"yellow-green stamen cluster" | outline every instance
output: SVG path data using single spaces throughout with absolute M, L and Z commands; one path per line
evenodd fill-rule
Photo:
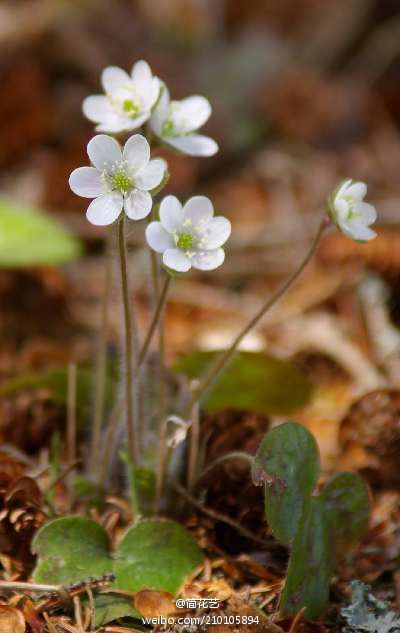
M 163 122 L 162 129 L 162 136 L 166 137 L 171 136 L 174 134 L 174 125 L 172 121 L 173 120 L 168 119 Z
M 119 191 L 123 193 L 127 191 L 132 188 L 133 184 L 131 180 L 124 171 L 120 170 L 113 174 L 112 179 L 112 188 Z
M 194 239 L 192 235 L 188 233 L 182 233 L 177 236 L 177 238 L 176 243 L 178 248 L 185 251 L 190 249 L 193 247 L 194 243 Z
M 139 104 L 131 99 L 125 99 L 123 103 L 123 111 L 127 114 L 131 115 L 132 116 L 136 116 L 140 113 L 140 108 Z

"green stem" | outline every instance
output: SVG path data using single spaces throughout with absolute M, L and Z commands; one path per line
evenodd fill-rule
M 125 215 L 122 213 L 117 225 L 118 243 L 123 304 L 125 343 L 125 379 L 124 384 L 125 394 L 126 416 L 128 447 L 130 458 L 133 463 L 138 462 L 137 447 L 137 443 L 135 439 L 133 393 L 133 332 L 132 319 L 130 307 L 127 268 L 127 255 L 125 237 Z
M 106 243 L 106 249 L 104 265 L 104 289 L 102 295 L 101 304 L 100 325 L 98 343 L 98 349 L 96 363 L 95 386 L 94 411 L 93 427 L 91 439 L 90 456 L 89 460 L 90 470 L 93 476 L 99 465 L 99 458 L 101 431 L 104 416 L 105 406 L 106 375 L 107 353 L 108 306 L 111 283 L 111 270 L 110 241 L 108 236 Z
M 276 293 L 266 301 L 235 338 L 230 347 L 219 355 L 214 363 L 204 378 L 200 382 L 199 386 L 194 392 L 185 412 L 184 416 L 186 419 L 190 418 L 193 409 L 202 398 L 214 382 L 230 361 L 244 338 L 258 323 L 265 315 L 279 300 L 287 291 L 299 277 L 310 261 L 315 253 L 325 228 L 329 225 L 330 221 L 329 217 L 325 213 L 320 224 L 315 237 L 308 252 L 299 266 Z

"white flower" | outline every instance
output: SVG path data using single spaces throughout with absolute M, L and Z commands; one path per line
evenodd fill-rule
M 353 182 L 350 178 L 342 183 L 330 198 L 329 203 L 331 217 L 340 230 L 348 236 L 356 241 L 364 242 L 373 239 L 378 234 L 368 227 L 375 222 L 377 215 L 375 207 L 363 201 L 367 191 L 367 185 L 362 182 Z
M 150 126 L 155 135 L 165 143 L 186 154 L 194 156 L 213 156 L 218 150 L 218 145 L 212 138 L 195 133 L 207 121 L 211 113 L 211 107 L 209 102 L 205 97 L 194 95 L 179 101 L 170 101 L 170 96 L 166 85 L 162 84 L 162 93 L 150 119 Z
M 166 162 L 161 159 L 150 160 L 150 147 L 146 139 L 142 136 L 137 134 L 129 138 L 122 151 L 120 144 L 112 137 L 105 135 L 97 135 L 88 143 L 87 152 L 93 166 L 89 167 L 81 167 L 73 171 L 69 179 L 69 185 L 73 192 L 82 197 L 95 198 L 90 204 L 87 210 L 87 219 L 93 224 L 101 226 L 113 223 L 119 216 L 123 208 L 127 216 L 133 220 L 139 220 L 145 217 L 150 213 L 152 206 L 152 197 L 149 192 L 157 187 L 163 180 L 166 170 Z
M 225 253 L 221 247 L 229 237 L 231 230 L 231 224 L 224 216 L 213 217 L 214 212 L 212 203 L 207 197 L 201 196 L 191 197 L 183 207 L 176 197 L 170 195 L 164 198 L 161 203 L 159 211 L 160 221 L 151 222 L 148 226 L 146 232 L 147 242 L 153 250 L 163 254 L 163 262 L 166 267 L 181 272 L 186 272 L 192 267 L 201 270 L 212 270 L 224 263 Z
M 88 119 L 97 124 L 95 131 L 117 133 L 128 131 L 138 128 L 149 119 L 152 109 L 158 98 L 160 90 L 160 80 L 152 74 L 150 67 L 145 61 L 141 60 L 134 65 L 130 75 L 120 68 L 113 66 L 108 67 L 103 71 L 101 81 L 106 95 L 96 95 L 87 97 L 83 103 L 83 112 Z

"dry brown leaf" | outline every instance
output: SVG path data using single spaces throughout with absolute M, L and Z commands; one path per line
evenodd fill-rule
M 5 605 L 0 605 L 0 629 L 1 633 L 24 633 L 26 630 L 26 626 L 25 619 L 23 615 L 20 610 L 14 607 Z
M 148 590 L 143 590 L 135 594 L 134 599 L 134 606 L 144 617 L 153 618 L 162 615 L 166 616 L 176 611 L 175 600 L 174 596 L 168 592 Z
M 370 392 L 354 403 L 342 421 L 339 433 L 339 440 L 347 466 L 350 467 L 349 453 L 360 458 L 360 452 L 356 447 L 361 447 L 366 462 L 361 468 L 372 484 L 383 486 L 397 486 L 400 481 L 398 462 L 400 443 L 400 391 L 383 389 Z M 360 461 L 355 461 L 354 470 L 359 465 Z

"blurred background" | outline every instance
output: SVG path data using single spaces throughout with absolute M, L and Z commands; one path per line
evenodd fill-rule
M 99 298 L 104 287 L 104 251 L 106 230 L 89 225 L 85 218 L 86 202 L 69 192 L 68 177 L 73 168 L 87 163 L 86 144 L 93 134 L 92 125 L 82 117 L 81 104 L 86 95 L 99 93 L 101 69 L 112 64 L 128 69 L 139 59 L 147 59 L 154 73 L 166 81 L 176 99 L 195 93 L 204 94 L 213 104 L 213 114 L 204 131 L 218 141 L 221 150 L 215 158 L 199 159 L 167 153 L 172 177 L 166 190 L 184 198 L 197 193 L 211 196 L 217 210 L 232 219 L 233 231 L 225 265 L 213 274 L 190 273 L 173 285 L 167 317 L 169 358 L 195 347 L 206 349 L 225 346 L 244 319 L 254 312 L 264 297 L 292 271 L 305 252 L 328 194 L 344 176 L 362 180 L 369 184 L 369 201 L 378 206 L 380 238 L 365 246 L 356 245 L 332 231 L 324 240 L 317 258 L 293 291 L 245 342 L 246 349 L 267 351 L 293 360 L 320 386 L 328 375 L 332 399 L 317 400 L 315 418 L 339 419 L 357 393 L 399 381 L 399 334 L 398 275 L 400 268 L 399 204 L 400 194 L 400 4 L 395 0 L 147 0 L 2 0 L 0 6 L 0 191 L 11 200 L 42 209 L 69 228 L 83 243 L 82 257 L 63 267 L 3 267 L 0 276 L 0 378 L 10 378 L 22 370 L 93 360 L 99 317 Z M 0 403 L 0 428 L 9 430 L 15 417 L 48 421 L 59 414 L 38 394 Z M 148 315 L 148 254 L 140 247 L 143 227 L 131 226 L 131 276 L 139 301 L 142 324 Z M 113 276 L 109 331 L 110 345 L 118 345 L 120 333 L 119 282 Z M 327 452 L 336 453 L 336 425 L 326 434 Z M 312 428 L 313 412 L 303 417 Z

